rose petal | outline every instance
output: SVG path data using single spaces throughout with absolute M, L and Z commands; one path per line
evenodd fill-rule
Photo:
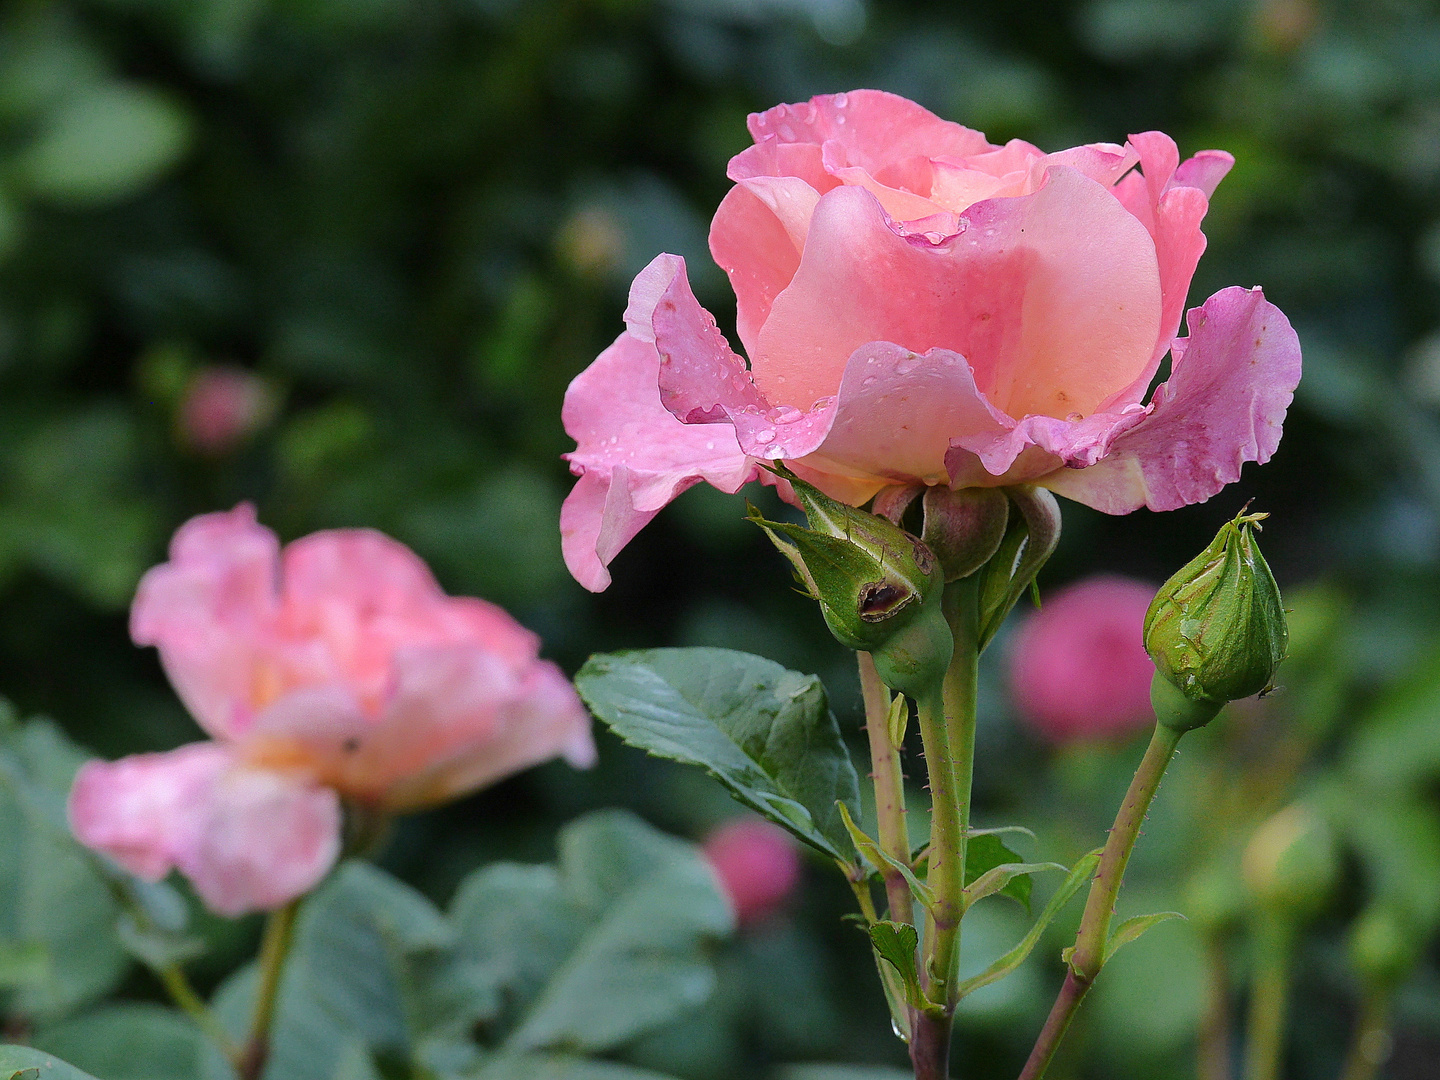
M 799 264 L 811 215 L 820 195 L 803 180 L 788 178 L 767 178 L 741 182 L 722 201 L 711 224 L 709 242 L 713 259 L 726 273 L 737 298 L 737 331 L 743 345 L 752 351 L 775 296 L 790 282 Z
M 823 143 L 833 140 L 845 148 L 848 163 L 873 172 L 894 161 L 917 156 L 961 158 L 994 149 L 981 133 L 940 118 L 912 101 L 883 91 L 859 90 L 846 93 L 818 96 L 805 103 L 778 106 L 748 118 L 749 130 L 757 143 L 770 138 L 782 143 Z
M 1284 315 L 1264 298 L 1260 289 L 1225 288 L 1188 314 L 1190 338 L 1175 341 L 1174 374 L 1157 390 L 1146 420 L 1115 439 L 1108 457 L 1087 469 L 1057 471 L 1040 482 L 1056 493 L 1110 514 L 1128 513 L 1143 505 L 1159 512 L 1205 500 L 1239 478 L 1245 461 L 1267 462 L 1279 444 L 1282 423 L 1302 371 L 1299 340 Z
M 277 907 L 315 887 L 339 853 L 340 811 L 336 794 L 292 774 L 243 766 L 232 750 L 215 743 L 199 743 L 162 754 L 137 755 L 114 762 L 89 762 L 80 770 L 70 796 L 69 815 L 73 831 L 81 842 L 112 857 L 129 871 L 148 880 L 159 880 L 174 867 L 186 874 L 207 906 L 228 917 Z
M 257 524 L 254 507 L 243 503 L 230 512 L 201 515 L 182 525 L 171 542 L 169 561 L 151 569 L 140 582 L 131 612 L 130 629 L 135 644 L 156 646 L 169 679 L 193 717 L 210 734 L 221 739 L 236 733 L 249 719 L 258 641 L 278 609 L 279 542 L 271 531 Z
M 682 424 L 661 405 L 659 387 L 660 357 L 653 343 L 653 299 L 643 321 L 637 316 L 634 324 L 646 337 L 626 332 L 569 385 L 562 414 L 565 429 L 577 442 L 577 449 L 565 456 L 580 479 L 562 507 L 561 530 L 565 561 L 578 582 L 593 591 L 603 590 L 611 580 L 605 565 L 659 510 L 688 487 L 703 480 L 724 491 L 734 492 L 755 476 L 756 466 L 740 449 L 734 433 L 723 426 Z M 643 311 L 645 297 L 632 288 L 631 308 Z M 642 291 L 655 283 L 643 271 L 635 286 Z
M 800 267 L 790 285 L 775 300 L 751 365 L 755 383 L 770 402 L 805 409 L 837 390 L 847 358 L 868 341 L 890 341 L 920 354 L 939 347 L 965 356 L 973 367 L 978 387 L 994 405 L 1012 415 L 1090 413 L 1116 390 L 1131 383 L 1149 359 L 1157 329 L 1160 295 L 1153 241 L 1104 188 L 1067 167 L 1057 166 L 1034 195 L 981 201 L 962 214 L 963 231 L 933 243 L 923 237 L 898 235 L 870 193 L 842 186 L 820 198 Z

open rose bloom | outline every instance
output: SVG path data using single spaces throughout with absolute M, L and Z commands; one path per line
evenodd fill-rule
M 170 682 L 212 741 L 82 767 L 70 796 L 70 819 L 77 838 L 152 881 L 178 867 L 212 909 L 230 915 L 278 906 L 316 886 L 340 853 L 341 797 L 387 812 L 416 809 L 448 800 L 558 755 L 585 766 L 595 757 L 588 715 L 559 667 L 538 658 L 539 640 L 502 610 L 481 600 L 445 596 L 422 561 L 402 545 L 368 529 L 314 533 L 281 549 L 274 534 L 257 523 L 251 506 L 195 518 L 175 534 L 169 560 L 144 576 L 132 610 L 131 631 L 136 644 L 157 646 Z
M 1159 132 L 1047 154 L 1019 140 L 1001 146 L 889 93 L 856 90 L 750 116 L 755 144 L 730 161 L 731 189 L 712 221 L 709 246 L 736 291 L 738 333 L 750 363 L 735 354 L 690 290 L 681 258 L 661 254 L 635 279 L 625 315 L 627 331 L 570 385 L 563 420 L 579 447 L 567 457 L 579 479 L 561 514 L 567 564 L 582 585 L 603 590 L 613 556 L 672 498 L 702 479 L 728 493 L 763 475 L 757 463 L 778 459 L 831 496 L 859 506 L 890 485 L 992 486 L 1034 483 L 1108 513 L 1169 509 L 1204 500 L 1238 478 L 1243 462 L 1269 460 L 1300 373 L 1299 343 L 1286 318 L 1255 289 L 1227 288 L 1188 313 L 1188 337 L 1178 337 L 1188 286 L 1206 242 L 1200 228 L 1211 195 L 1234 161 L 1225 153 L 1207 150 L 1181 163 L 1173 140 Z M 1145 400 L 1165 354 L 1171 354 L 1171 376 Z

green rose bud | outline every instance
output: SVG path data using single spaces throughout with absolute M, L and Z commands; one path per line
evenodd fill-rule
M 1250 839 L 1242 857 L 1242 873 L 1249 893 L 1262 909 L 1292 919 L 1306 919 L 1318 914 L 1328 899 L 1340 873 L 1339 855 L 1333 832 L 1323 818 L 1305 803 L 1295 803 L 1277 813 L 1260 825 Z
M 818 601 L 830 632 L 846 647 L 872 653 L 882 678 L 892 688 L 913 696 L 933 686 L 947 668 L 954 643 L 942 611 L 943 571 L 928 547 L 919 539 L 883 518 L 833 500 L 789 471 L 778 467 L 776 473 L 789 481 L 805 511 L 810 527 L 766 520 L 751 506 L 750 519 L 760 526 L 792 564 L 806 592 Z
M 1348 950 L 1351 962 L 1364 981 L 1372 986 L 1393 987 L 1405 979 L 1419 960 L 1424 935 L 1415 924 L 1392 906 L 1381 902 L 1375 902 L 1362 911 L 1353 924 L 1349 935 Z
M 1222 527 L 1213 542 L 1162 586 L 1148 609 L 1144 623 L 1144 643 L 1159 672 L 1181 694 L 1175 695 L 1157 682 L 1152 694 L 1160 722 L 1185 730 L 1203 724 L 1224 704 L 1266 690 L 1286 652 L 1288 632 L 1279 590 L 1254 538 L 1257 523 L 1268 514 L 1242 514 Z

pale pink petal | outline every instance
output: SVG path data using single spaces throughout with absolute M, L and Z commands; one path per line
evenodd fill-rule
M 1153 242 L 1140 226 L 1099 184 L 1066 167 L 1051 167 L 1045 186 L 1031 196 L 980 201 L 961 215 L 962 231 L 934 242 L 922 235 L 903 236 L 890 226 L 873 195 L 847 186 L 826 193 L 816 208 L 801 265 L 790 285 L 776 298 L 751 364 L 755 383 L 771 403 L 809 410 L 818 399 L 835 394 L 847 359 L 864 343 L 887 340 L 919 354 L 940 347 L 967 357 L 979 388 L 994 405 L 1013 416 L 1088 414 L 1118 389 L 1131 383 L 1149 359 L 1157 330 L 1160 294 Z
M 1140 161 L 1140 155 L 1132 145 L 1121 146 L 1114 144 L 1098 143 L 1085 145 L 1046 155 L 1046 161 L 1052 165 L 1063 165 L 1073 168 L 1106 187 L 1111 187 Z
M 379 804 L 390 810 L 410 810 L 456 798 L 557 756 L 583 768 L 596 760 L 589 716 L 569 681 L 555 665 L 541 660 L 520 673 L 494 663 L 492 658 L 456 650 L 427 650 L 404 657 L 397 696 L 384 723 L 370 734 L 355 756 L 359 791 L 368 787 Z
M 727 165 L 727 177 L 738 183 L 748 179 L 767 177 L 775 178 L 784 177 L 800 179 L 819 194 L 839 184 L 824 168 L 822 146 L 818 143 L 786 143 L 770 137 L 736 154 Z
M 845 184 L 862 188 L 874 195 L 886 212 L 897 221 L 909 221 L 960 208 L 940 205 L 914 190 L 882 183 L 865 168 L 846 164 L 845 149 L 838 142 L 830 141 L 823 146 L 823 159 L 827 172 Z M 920 159 L 926 167 L 924 176 L 918 183 L 912 176 L 911 181 L 928 193 L 932 184 L 928 159 Z M 893 166 L 887 171 L 895 171 Z
M 1234 166 L 1235 158 L 1227 152 L 1218 150 L 1206 150 L 1198 153 L 1178 166 L 1172 179 L 1171 186 L 1193 187 L 1202 191 L 1208 198 L 1212 197 L 1218 185 Z
M 83 845 L 107 854 L 128 871 L 149 881 L 159 881 L 176 865 L 177 853 L 193 847 L 200 823 L 195 811 L 218 776 L 234 763 L 234 754 L 222 744 L 207 742 L 188 745 L 169 752 L 135 755 L 112 762 L 93 760 L 86 763 L 77 774 L 69 796 L 68 811 L 72 832 Z
M 174 867 L 188 877 L 205 903 L 220 914 L 231 916 L 278 907 L 313 888 L 333 863 L 339 852 L 340 812 L 338 795 L 299 775 L 245 766 L 231 749 L 216 743 L 198 743 L 163 754 L 138 755 L 115 762 L 89 762 L 80 770 L 70 796 L 69 817 L 79 841 L 110 856 L 128 870 L 148 880 L 160 880 Z
M 778 106 L 748 118 L 749 130 L 757 143 L 769 138 L 784 143 L 824 143 L 833 139 L 845 148 L 849 163 L 872 171 L 894 161 L 919 155 L 934 157 L 967 157 L 993 149 L 981 133 L 941 119 L 910 100 L 881 91 L 859 90 L 847 93 L 818 96 L 805 103 Z
M 565 429 L 579 445 L 566 458 L 580 479 L 563 506 L 561 520 L 562 546 L 568 568 L 580 583 L 595 592 L 605 588 L 611 579 L 605 566 L 656 512 L 687 488 L 702 480 L 731 493 L 755 476 L 756 466 L 740 449 L 733 431 L 717 425 L 685 425 L 661 405 L 659 386 L 660 358 L 653 343 L 654 329 L 647 326 L 649 341 L 626 332 L 569 385 L 562 413 Z
M 223 739 L 244 726 L 253 705 L 255 655 L 278 608 L 278 541 L 271 531 L 257 524 L 253 506 L 244 503 L 230 512 L 201 515 L 181 526 L 172 541 L 169 561 L 151 569 L 140 582 L 131 613 L 131 635 L 137 645 L 157 645 L 166 674 L 194 718 L 209 734 Z
M 737 331 L 743 345 L 752 351 L 775 296 L 789 283 L 798 268 L 811 213 L 820 196 L 801 180 L 785 178 L 744 181 L 731 190 L 721 203 L 712 222 L 709 239 L 712 257 L 728 276 L 737 301 Z
M 1115 412 L 1098 412 L 1078 421 L 1031 415 L 1017 422 L 1011 421 L 1000 429 L 970 431 L 957 436 L 945 460 L 952 487 L 992 483 L 996 477 L 1006 483 L 1028 482 L 1061 467 L 1085 468 L 1104 458 L 1117 437 L 1141 423 L 1148 416 L 1145 407 L 1135 404 Z M 984 480 L 977 480 L 976 464 L 984 469 Z
M 292 774 L 253 768 L 236 768 L 225 771 L 204 793 L 203 801 L 189 810 L 203 821 L 193 846 L 177 853 L 176 865 L 190 879 L 202 900 L 216 912 L 233 918 L 249 912 L 275 909 L 312 890 L 332 867 L 340 852 L 341 812 L 339 797 L 329 788 L 315 786 Z
M 1175 341 L 1173 376 L 1157 390 L 1146 420 L 1115 439 L 1108 457 L 1089 468 L 1057 471 L 1041 482 L 1056 493 L 1111 514 L 1128 513 L 1143 505 L 1153 510 L 1168 510 L 1205 500 L 1239 478 L 1245 461 L 1266 462 L 1278 447 L 1283 420 L 1301 374 L 1299 341 L 1285 316 L 1256 289 L 1233 287 L 1222 290 L 1188 314 L 1190 338 Z

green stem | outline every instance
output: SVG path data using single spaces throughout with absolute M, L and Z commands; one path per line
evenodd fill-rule
M 1293 928 L 1287 921 L 1267 913 L 1262 918 L 1256 934 L 1256 963 L 1251 989 L 1244 1074 L 1247 1080 L 1275 1080 L 1279 1077 L 1283 1054 L 1285 1021 L 1288 1003 L 1290 961 L 1294 937 Z
M 1375 1080 L 1381 1067 L 1389 1057 L 1393 1046 L 1390 1025 L 1392 1006 L 1392 995 L 1388 988 L 1371 988 L 1366 991 L 1361 1001 L 1360 1012 L 1352 1041 L 1347 1054 L 1341 1080 Z
M 225 1057 L 234 1060 L 237 1050 L 230 1036 L 213 1012 L 193 988 L 179 964 L 173 963 L 155 969 L 156 974 L 174 1003 L 189 1016 Z
M 1198 1035 L 1197 1056 L 1197 1071 L 1199 1080 L 1231 1080 L 1230 975 L 1225 943 L 1219 932 L 1206 935 L 1204 942 L 1205 983 L 1203 1012 Z
M 1092 883 L 1063 988 L 1020 1076 L 1020 1080 L 1039 1080 L 1049 1065 L 1069 1024 L 1105 962 L 1115 904 L 1129 859 L 1150 806 L 1183 732 L 1178 732 L 1162 724 L 1157 724 L 1144 756 L 1134 776 L 1108 838 Z
M 270 1048 L 270 1038 L 284 964 L 292 943 L 295 921 L 302 897 L 271 913 L 265 926 L 259 959 L 260 979 L 254 1015 L 248 1039 L 237 1064 L 240 1080 L 259 1080 L 264 1071 Z
M 870 654 L 862 651 L 857 654 L 865 711 L 878 823 L 878 840 L 882 850 L 896 860 L 908 864 L 911 857 L 907 824 L 904 784 L 899 748 L 892 742 L 889 731 L 890 696 L 879 675 Z M 914 924 L 914 905 L 908 885 L 899 871 L 887 866 L 880 868 L 885 885 L 891 921 Z
M 978 687 L 979 630 L 978 580 L 977 575 L 948 583 L 944 594 L 945 611 L 953 639 L 953 653 L 943 684 L 945 720 L 954 777 L 958 840 L 954 860 L 959 870 L 963 891 L 972 798 Z M 961 931 L 957 921 L 952 963 L 948 977 L 947 1011 L 952 1011 L 958 1002 L 958 966 Z M 958 914 L 963 918 L 963 906 Z
M 964 880 L 962 815 L 945 714 L 943 688 L 936 686 L 917 701 L 920 726 L 932 796 L 932 815 L 928 881 L 936 897 L 928 916 L 924 963 L 921 970 L 922 988 L 930 1002 L 943 1008 L 948 1004 L 955 980 Z

